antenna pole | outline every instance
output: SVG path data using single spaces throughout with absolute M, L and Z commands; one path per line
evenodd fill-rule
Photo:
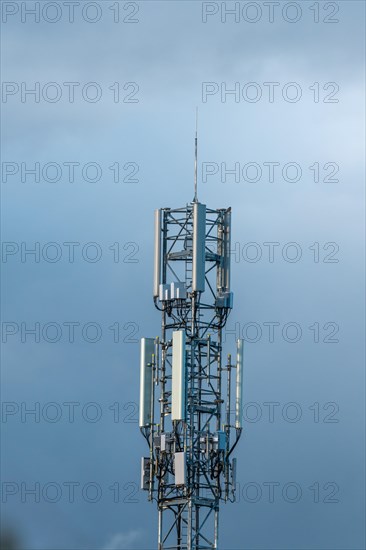
M 195 143 L 195 153 L 194 174 L 194 188 L 195 192 L 194 197 L 194 201 L 192 202 L 198 202 L 197 191 L 197 164 L 198 144 L 197 132 L 198 124 L 198 107 L 196 107 L 196 122 Z

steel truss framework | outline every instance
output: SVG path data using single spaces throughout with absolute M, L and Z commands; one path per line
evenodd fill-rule
M 151 360 L 152 378 L 151 391 L 152 395 L 151 422 L 140 428 L 149 445 L 148 480 L 146 487 L 150 499 L 157 502 L 159 518 L 158 525 L 158 550 L 197 550 L 218 549 L 219 501 L 235 501 L 235 460 L 230 456 L 241 435 L 241 423 L 233 420 L 232 370 L 237 366 L 229 354 L 224 364 L 222 357 L 222 334 L 231 306 L 217 300 L 219 294 L 229 290 L 228 271 L 225 260 L 231 251 L 227 251 L 230 209 L 206 209 L 205 226 L 205 292 L 193 290 L 193 276 L 194 202 L 184 208 L 174 209 L 165 208 L 161 210 L 161 277 L 163 283 L 176 282 L 185 283 L 187 294 L 185 299 L 161 301 L 155 296 L 155 306 L 161 311 L 162 319 L 161 337 L 156 339 L 154 353 Z M 183 420 L 171 420 L 172 404 L 172 333 L 183 329 L 186 339 L 186 414 Z M 174 455 L 185 452 L 186 479 L 184 483 L 176 484 Z

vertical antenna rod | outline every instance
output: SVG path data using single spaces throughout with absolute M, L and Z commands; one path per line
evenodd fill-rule
M 195 142 L 195 154 L 194 173 L 194 187 L 195 191 L 194 200 L 193 202 L 198 202 L 197 191 L 197 157 L 198 141 L 197 137 L 198 119 L 198 107 L 196 107 L 196 123 Z

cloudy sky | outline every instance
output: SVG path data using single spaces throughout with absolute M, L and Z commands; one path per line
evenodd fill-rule
M 235 306 L 227 325 L 225 352 L 232 352 L 238 335 L 246 339 L 244 435 L 236 452 L 238 459 L 238 502 L 222 506 L 220 537 L 222 549 L 364 549 L 364 308 L 363 277 L 365 4 L 361 2 L 198 2 L 194 1 L 2 2 L 2 361 L 2 513 L 6 528 L 16 534 L 21 549 L 106 549 L 151 550 L 156 547 L 157 513 L 139 489 L 140 458 L 147 452 L 137 426 L 139 338 L 159 334 L 161 320 L 152 303 L 152 224 L 154 207 L 181 207 L 192 200 L 195 108 L 199 108 L 199 199 L 212 208 L 233 207 L 232 282 Z

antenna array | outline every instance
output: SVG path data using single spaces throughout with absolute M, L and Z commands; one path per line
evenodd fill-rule
M 198 550 L 218 548 L 218 522 L 220 501 L 235 501 L 236 459 L 231 455 L 242 433 L 243 340 L 238 340 L 235 362 L 229 354 L 224 362 L 222 355 L 222 332 L 233 304 L 233 294 L 230 287 L 231 208 L 211 210 L 197 200 L 197 137 L 196 133 L 195 176 L 195 196 L 192 203 L 178 209 L 164 208 L 155 211 L 155 235 L 153 295 L 155 306 L 161 313 L 161 336 L 156 338 L 142 338 L 141 343 L 140 372 L 140 429 L 148 444 L 149 454 L 141 460 L 141 488 L 147 491 L 149 500 L 157 503 L 159 517 L 158 526 L 158 550 Z

